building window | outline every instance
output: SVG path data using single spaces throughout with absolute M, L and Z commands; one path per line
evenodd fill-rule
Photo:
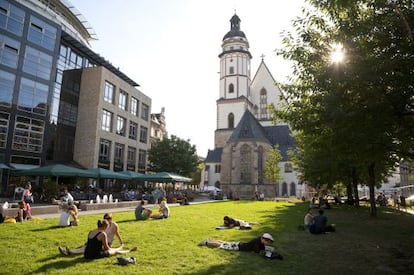
M 28 33 L 28 40 L 51 51 L 53 51 L 55 47 L 55 45 L 57 34 L 57 28 L 52 26 L 37 18 L 32 15 L 30 19 L 30 21 Z
M 109 162 L 110 160 L 111 142 L 111 141 L 105 139 L 101 139 L 100 142 L 99 160 L 102 161 Z
M 263 148 L 262 146 L 258 146 L 257 153 L 257 166 L 258 180 L 258 184 L 263 184 L 264 175 L 264 171 L 263 166 L 264 166 L 263 155 Z
M 126 119 L 120 116 L 117 116 L 117 123 L 116 134 L 123 136 L 127 135 L 126 134 Z
M 104 94 L 104 101 L 108 102 L 112 104 L 114 99 L 114 95 L 115 87 L 114 85 L 106 81 L 105 83 Z
M 220 173 L 221 171 L 221 165 L 220 164 L 216 164 L 215 167 L 215 173 Z
M 140 129 L 140 142 L 143 143 L 147 143 L 148 130 L 147 127 L 141 126 Z
M 129 147 L 128 145 L 127 160 L 127 165 L 131 167 L 134 167 L 135 169 L 136 163 L 136 148 L 132 147 Z
M 145 120 L 146 121 L 148 121 L 149 117 L 149 106 L 145 104 L 142 104 L 141 111 L 141 118 Z
M 251 183 L 251 148 L 247 145 L 245 144 L 241 147 L 240 152 L 240 183 L 245 184 Z
M 145 172 L 146 168 L 146 160 L 147 156 L 146 158 L 147 152 L 144 150 L 140 149 L 139 151 L 138 158 L 138 171 Z
M 20 43 L 17 41 L 6 36 L 0 34 L 0 64 L 13 68 L 17 68 L 18 59 L 19 57 Z
M 22 36 L 25 17 L 25 12 L 21 9 L 20 9 L 13 5 L 8 3 L 7 1 L 0 1 L 0 28 L 4 29 L 10 32 L 19 36 Z
M 229 68 L 229 74 L 234 74 L 234 67 L 232 66 L 230 67 Z
M 229 84 L 229 93 L 234 93 L 234 86 L 231 82 L 231 84 Z
M 31 152 L 40 153 L 42 150 L 44 131 L 44 121 L 29 118 L 21 116 L 17 116 L 15 126 L 13 138 L 13 142 L 12 149 L 22 151 L 27 151 Z
M 7 113 L 0 112 L 0 148 L 6 148 L 8 132 L 9 127 L 10 115 Z
M 23 71 L 34 76 L 36 76 L 46 80 L 50 79 L 51 70 L 52 66 L 52 56 L 51 56 L 33 48 L 27 46 L 26 48 L 25 55 L 23 63 Z
M 101 129 L 105 131 L 110 132 L 112 131 L 112 122 L 113 114 L 110 112 L 106 110 L 103 110 L 102 116 L 102 120 Z
M 126 92 L 121 90 L 119 94 L 119 96 L 118 107 L 123 110 L 127 110 L 127 104 L 128 100 L 127 102 L 128 94 Z
M 135 116 L 139 115 L 138 114 L 138 106 L 139 102 L 136 98 L 132 97 L 131 98 L 131 102 L 130 113 Z
M 267 92 L 265 88 L 262 88 L 260 92 L 260 119 L 265 120 L 267 120 L 269 116 L 268 117 L 267 100 Z
M 125 145 L 119 143 L 115 143 L 115 151 L 114 162 L 119 163 L 123 163 L 124 154 L 125 146 Z
M 0 70 L 0 105 L 8 107 L 11 107 L 15 80 L 15 75 L 4 71 Z
M 231 112 L 228 116 L 228 127 L 229 129 L 233 129 L 234 127 L 234 114 L 232 113 Z
M 293 168 L 292 164 L 287 162 L 284 167 L 285 173 L 289 173 L 293 172 Z
M 77 118 L 78 108 L 76 105 L 63 101 L 61 101 L 59 107 L 59 114 L 58 119 L 59 123 L 66 125 L 75 127 L 76 126 Z
M 133 140 L 137 140 L 137 136 L 138 124 L 134 122 L 130 121 L 129 130 L 129 138 Z
M 21 78 L 21 84 L 19 93 L 18 104 L 18 109 L 25 111 L 44 115 L 46 112 L 48 92 L 49 91 L 48 86 L 25 78 Z
M 291 182 L 290 185 L 290 196 L 296 196 L 296 186 L 294 182 Z

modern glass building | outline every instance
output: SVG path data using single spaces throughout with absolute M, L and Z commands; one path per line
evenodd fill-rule
M 53 163 L 61 163 L 77 165 L 87 168 L 103 167 L 113 170 L 130 170 L 144 172 L 146 165 L 146 155 L 149 145 L 151 99 L 137 89 L 139 85 L 112 65 L 102 57 L 92 51 L 89 42 L 96 37 L 91 27 L 71 3 L 65 0 L 0 0 L 0 163 L 20 170 Z M 1 192 L 7 189 L 7 173 L 2 174 Z

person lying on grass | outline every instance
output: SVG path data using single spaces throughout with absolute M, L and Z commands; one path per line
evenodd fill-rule
M 112 256 L 119 254 L 125 254 L 132 251 L 136 251 L 138 248 L 134 247 L 129 250 L 122 250 L 122 247 L 118 248 L 111 248 L 108 243 L 107 235 L 105 231 L 109 226 L 109 222 L 106 220 L 98 220 L 96 229 L 89 232 L 87 242 L 84 253 L 84 259 L 95 259 L 107 257 Z
M 259 224 L 256 222 L 247 222 L 243 220 L 233 218 L 229 216 L 224 216 L 223 221 L 223 225 L 216 228 L 219 229 L 229 228 L 240 227 L 238 228 L 242 230 L 247 229 L 252 229 L 251 226 L 253 224 Z
M 112 247 L 113 240 L 115 236 L 118 238 L 119 242 L 122 245 L 117 249 L 122 249 L 123 245 L 123 241 L 121 236 L 120 233 L 119 227 L 117 223 L 113 221 L 112 214 L 110 213 L 105 213 L 103 217 L 105 219 L 104 220 L 108 221 L 109 225 L 105 231 L 107 236 L 108 245 Z M 58 247 L 59 250 L 61 254 L 68 256 L 69 255 L 75 255 L 84 254 L 86 243 L 85 244 L 75 249 L 69 249 L 68 247 L 62 248 L 64 247 Z
M 206 239 L 202 241 L 197 245 L 202 246 L 206 246 L 212 248 L 219 248 L 227 250 L 240 251 L 248 251 L 257 253 L 262 256 L 273 259 L 283 259 L 282 255 L 272 251 L 274 250 L 270 246 L 274 241 L 272 236 L 268 233 L 265 233 L 261 236 L 253 239 L 247 242 L 243 242 L 239 241 L 231 242 L 227 241 Z

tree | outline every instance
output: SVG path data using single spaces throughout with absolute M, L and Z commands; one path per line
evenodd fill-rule
M 164 171 L 177 173 L 183 176 L 190 177 L 197 169 L 199 159 L 196 153 L 196 147 L 190 144 L 188 140 L 183 140 L 173 135 L 169 138 L 164 136 L 164 139 L 153 144 L 148 152 L 149 165 L 149 170 L 153 172 L 160 172 Z
M 280 168 L 278 165 L 281 160 L 282 160 L 282 156 L 280 151 L 278 145 L 276 144 L 273 149 L 268 152 L 268 156 L 265 165 L 264 169 L 264 173 L 265 179 L 270 181 L 275 184 L 280 180 Z
M 413 157 L 414 141 L 412 132 L 414 128 L 414 103 L 413 67 L 414 51 L 411 27 L 414 23 L 414 7 L 411 1 L 388 1 L 362 0 L 351 1 L 331 0 L 309 0 L 308 3 L 314 8 L 305 10 L 304 17 L 294 21 L 296 36 L 292 33 L 286 33 L 283 41 L 285 47 L 277 52 L 294 63 L 294 75 L 287 84 L 280 84 L 288 104 L 286 109 L 275 111 L 275 115 L 289 122 L 295 132 L 300 134 L 298 156 L 301 173 L 313 180 L 317 180 L 318 171 L 322 171 L 319 179 L 329 183 L 349 178 L 353 185 L 367 183 L 370 189 L 371 216 L 376 216 L 374 188 L 387 176 L 402 156 Z M 332 63 L 329 56 L 334 43 L 343 45 L 346 51 L 346 61 L 340 65 Z

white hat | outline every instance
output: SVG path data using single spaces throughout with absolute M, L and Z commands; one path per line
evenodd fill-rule
M 268 239 L 272 241 L 274 241 L 273 237 L 268 233 L 264 233 L 262 236 L 262 238 Z

